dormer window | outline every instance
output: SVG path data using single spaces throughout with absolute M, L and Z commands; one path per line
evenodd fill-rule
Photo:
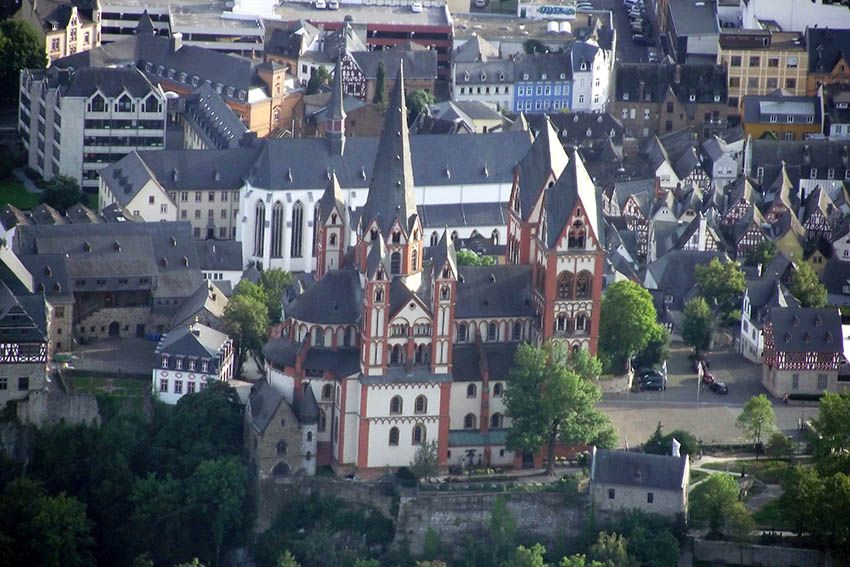
M 587 70 L 587 66 L 586 62 L 582 62 L 580 66 L 580 69 L 583 71 Z
M 131 112 L 133 109 L 132 99 L 126 94 L 123 94 L 119 99 L 117 103 L 117 110 L 120 112 Z
M 720 102 L 721 98 L 721 96 L 719 95 L 714 95 L 714 102 Z
M 370 241 L 375 242 L 378 238 L 378 230 L 374 228 L 370 230 Z
M 691 94 L 689 97 L 689 101 L 692 102 L 696 101 L 696 96 L 695 94 Z
M 486 77 L 486 73 L 482 72 L 480 75 L 481 82 L 482 81 L 486 81 L 487 75 Z
M 179 81 L 185 83 L 188 75 L 184 72 L 181 72 L 179 75 Z
M 504 81 L 505 80 L 505 76 L 504 73 L 500 72 L 499 75 L 499 79 L 500 81 Z
M 778 119 L 776 115 L 771 115 L 769 121 L 770 119 L 770 123 L 776 123 Z
M 624 92 L 622 96 L 622 97 L 624 101 L 628 101 L 629 99 L 629 94 L 628 92 Z
M 788 115 L 786 118 L 787 123 L 791 124 L 792 122 L 793 124 L 793 117 L 792 115 Z
M 529 76 L 528 73 L 524 73 L 523 75 L 523 79 L 524 81 L 528 81 L 529 80 Z
M 235 90 L 234 87 L 228 87 L 226 91 L 228 97 L 233 97 L 234 95 Z
M 99 94 L 95 94 L 90 103 L 91 107 L 91 111 L 97 112 L 101 112 L 105 111 L 105 99 Z
M 465 72 L 464 75 L 464 81 L 467 82 L 470 80 L 470 76 L 469 72 Z
M 567 79 L 566 78 L 566 74 L 565 73 L 561 73 L 560 75 L 560 79 L 563 80 Z
M 546 73 L 542 73 L 541 76 L 541 80 L 547 80 L 547 75 Z

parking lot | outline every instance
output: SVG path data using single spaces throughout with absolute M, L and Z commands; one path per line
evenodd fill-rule
M 707 444 L 729 444 L 746 442 L 735 422 L 744 405 L 752 397 L 766 392 L 760 382 L 760 366 L 751 363 L 732 350 L 719 351 L 709 355 L 711 373 L 717 381 L 725 382 L 729 389 L 728 395 L 717 395 L 705 388 L 698 392 L 696 375 L 687 356 L 692 351 L 681 344 L 673 344 L 668 365 L 668 388 L 664 391 L 630 392 L 626 394 L 604 394 L 602 408 L 608 414 L 618 431 L 621 446 L 632 446 L 645 442 L 660 421 L 667 432 L 676 429 L 687 430 Z M 800 422 L 817 416 L 817 404 L 785 404 L 773 399 L 778 427 L 788 435 L 797 436 Z

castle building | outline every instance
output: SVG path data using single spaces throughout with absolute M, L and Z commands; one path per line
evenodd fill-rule
M 367 472 L 409 465 L 420 445 L 436 441 L 440 466 L 477 464 L 518 466 L 540 461 L 539 454 L 513 454 L 505 445 L 509 424 L 504 399 L 515 349 L 522 342 L 561 341 L 570 348 L 596 352 L 604 257 L 604 239 L 601 202 L 578 154 L 567 155 L 548 121 L 512 170 L 507 213 L 507 264 L 481 267 L 458 266 L 454 242 L 446 228 L 435 242 L 427 234 L 420 205 L 422 187 L 416 169 L 414 138 L 409 137 L 402 65 L 395 82 L 371 171 L 365 205 L 352 211 L 344 198 L 350 178 L 331 171 L 323 193 L 316 203 L 315 228 L 316 281 L 286 306 L 279 335 L 264 346 L 267 380 L 281 392 L 289 409 L 302 405 L 308 392 L 318 405 L 315 464 Z M 337 111 L 338 127 L 344 130 L 344 116 Z M 347 148 L 351 141 L 341 136 L 338 142 Z

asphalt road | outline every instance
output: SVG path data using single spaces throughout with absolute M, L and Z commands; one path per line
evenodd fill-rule
M 652 391 L 623 394 L 605 394 L 600 407 L 607 413 L 618 430 L 621 446 L 633 446 L 644 442 L 652 433 L 660 421 L 667 432 L 676 429 L 687 430 L 706 443 L 717 444 L 742 443 L 746 441 L 735 426 L 735 421 L 748 400 L 754 396 L 766 392 L 760 382 L 760 366 L 751 363 L 730 349 L 710 355 L 711 371 L 716 380 L 727 383 L 729 394 L 720 396 L 706 389 L 697 392 L 697 378 L 691 369 L 687 348 L 680 344 L 673 347 L 668 365 L 668 389 L 663 392 Z M 773 400 L 778 428 L 790 436 L 799 437 L 799 421 L 817 417 L 817 404 L 784 404 L 777 400 Z
M 614 25 L 617 35 L 616 61 L 630 63 L 647 61 L 647 47 L 639 46 L 633 42 L 630 29 L 630 22 L 622 0 L 592 0 L 594 7 L 610 10 L 613 15 Z M 645 0 L 646 7 L 650 19 L 653 23 L 653 32 L 657 37 L 658 31 L 654 15 L 654 2 L 650 0 Z

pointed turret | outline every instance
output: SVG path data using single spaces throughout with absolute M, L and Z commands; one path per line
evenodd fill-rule
M 325 130 L 325 137 L 330 147 L 331 152 L 336 155 L 342 155 L 344 150 L 345 136 L 345 122 L 346 114 L 344 110 L 344 100 L 342 63 L 340 58 L 337 63 L 335 68 L 330 100 L 328 105 L 324 112 Z
M 413 174 L 407 118 L 407 110 L 404 89 L 403 64 L 401 62 L 386 113 L 383 131 L 380 138 L 367 199 L 361 218 L 360 233 L 365 236 L 375 222 L 379 231 L 387 238 L 397 219 L 406 237 L 410 233 L 416 213 Z
M 458 274 L 457 266 L 456 253 L 454 242 L 449 236 L 447 229 L 444 229 L 442 236 L 432 252 L 432 264 L 434 272 L 434 277 L 438 278 L 442 277 L 447 278 L 451 277 L 456 278 Z M 444 268 L 448 268 L 451 271 L 447 274 L 443 273 Z
M 343 193 L 334 171 L 322 196 L 317 203 L 316 236 L 315 242 L 316 270 L 317 278 L 321 278 L 328 271 L 340 268 L 343 262 L 343 258 L 348 247 L 348 214 Z
M 139 19 L 136 29 L 134 30 L 134 34 L 137 35 L 147 34 L 154 35 L 155 31 L 152 21 L 146 9 Z

